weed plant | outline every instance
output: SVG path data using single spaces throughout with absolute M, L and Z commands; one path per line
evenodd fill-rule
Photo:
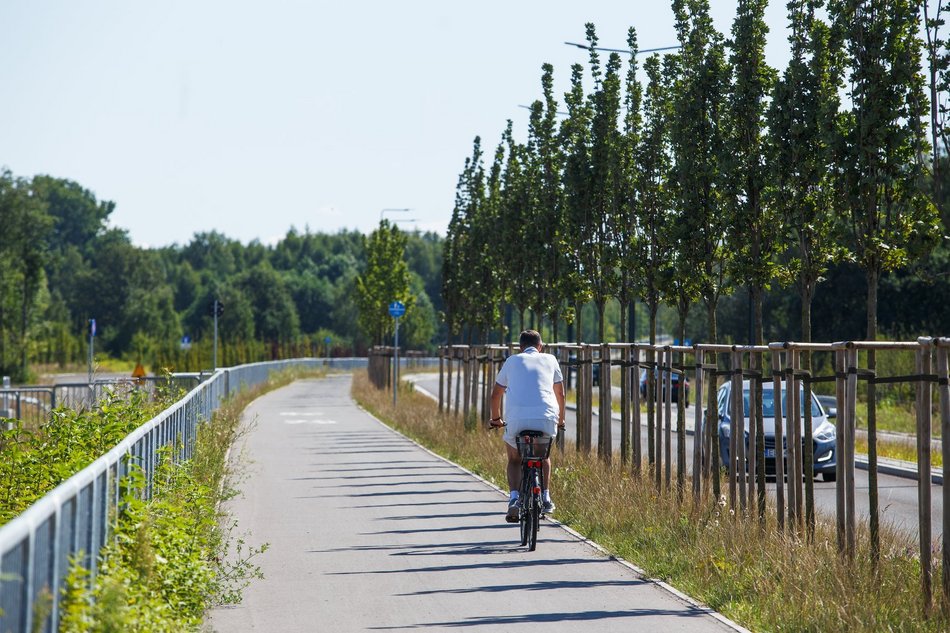
M 706 495 L 694 505 L 689 482 L 681 503 L 675 491 L 658 491 L 648 476 L 638 481 L 615 455 L 612 467 L 577 451 L 569 442 L 563 453 L 553 455 L 552 493 L 558 503 L 558 519 L 616 554 L 640 566 L 649 577 L 662 579 L 754 631 L 825 632 L 950 631 L 950 621 L 938 604 L 932 616 L 925 617 L 921 608 L 919 560 L 911 536 L 893 529 L 883 530 L 881 562 L 877 571 L 871 564 L 866 529 L 859 529 L 856 558 L 850 563 L 838 556 L 833 519 L 820 517 L 812 543 L 805 536 L 778 531 L 772 506 L 763 525 L 757 518 L 735 515 L 723 500 Z M 393 410 L 390 392 L 376 390 L 359 372 L 354 379 L 354 396 L 366 408 L 409 437 L 504 488 L 505 482 L 502 438 L 478 425 L 476 431 L 466 432 L 459 417 L 439 413 L 432 400 L 406 390 L 400 396 L 398 409 Z M 933 586 L 940 587 L 940 576 L 936 572 Z M 499 517 L 505 502 L 499 497 Z

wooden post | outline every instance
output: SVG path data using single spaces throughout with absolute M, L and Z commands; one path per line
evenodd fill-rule
M 439 345 L 439 413 L 444 412 L 445 402 L 445 345 Z
M 786 400 L 789 413 L 789 428 L 795 439 L 791 442 L 794 449 L 793 466 L 790 470 L 793 476 L 794 492 L 794 518 L 796 530 L 800 532 L 803 518 L 802 487 L 803 479 L 802 446 L 802 425 L 800 391 L 800 381 L 796 374 L 800 371 L 800 351 L 793 348 L 789 350 L 791 360 L 791 370 L 786 388 Z
M 704 437 L 708 431 L 703 428 L 702 405 L 703 401 L 704 355 L 704 350 L 694 346 L 695 376 L 693 388 L 693 396 L 695 404 L 694 415 L 693 466 L 692 472 L 693 478 L 693 490 L 694 502 L 699 503 L 701 497 L 703 473 L 703 459 Z M 712 426 L 716 417 L 715 412 L 708 412 L 707 426 Z
M 749 393 L 749 419 L 748 442 L 745 447 L 747 468 L 747 480 L 748 502 L 751 507 L 754 503 L 758 507 L 756 494 L 757 474 L 756 468 L 757 462 L 756 455 L 758 440 L 758 413 L 755 406 L 755 399 L 757 382 L 754 376 L 749 379 L 750 386 Z M 749 368 L 755 370 L 755 351 L 749 350 Z M 742 361 L 743 355 L 740 355 L 740 369 Z
M 922 604 L 924 613 L 928 617 L 932 610 L 932 565 L 931 466 L 931 426 L 932 394 L 930 380 L 922 379 L 917 382 L 917 444 L 919 532 Z M 931 346 L 927 344 L 919 347 L 916 353 L 918 375 L 929 375 L 932 370 Z
M 468 424 L 469 415 L 471 400 L 471 363 L 468 361 L 471 354 L 471 349 L 467 347 L 463 349 L 462 358 L 464 381 L 463 408 L 462 414 L 464 424 Z
M 846 365 L 847 377 L 846 404 L 846 432 L 844 449 L 845 454 L 846 508 L 846 554 L 849 560 L 853 560 L 856 548 L 855 482 L 854 439 L 857 393 L 857 377 L 858 349 L 849 346 Z
M 620 443 L 621 465 L 626 466 L 630 457 L 631 431 L 631 412 L 630 410 L 631 398 L 630 390 L 631 386 L 631 369 L 630 367 L 631 349 L 628 345 L 621 348 L 620 358 L 621 362 L 620 377 L 621 401 L 621 436 Z
M 664 361 L 665 369 L 663 375 L 664 390 L 663 388 L 664 402 L 665 428 L 665 485 L 667 490 L 671 489 L 672 481 L 672 376 L 673 352 L 671 346 L 666 346 L 664 350 Z
M 940 405 L 941 426 L 942 472 L 944 484 L 942 488 L 943 511 L 942 524 L 942 582 L 943 604 L 950 609 L 950 509 L 950 486 L 946 485 L 950 471 L 950 381 L 948 381 L 948 351 L 950 351 L 950 339 L 936 339 L 938 388 Z
M 783 413 L 781 405 L 782 373 L 781 349 L 771 349 L 771 359 L 773 390 L 773 403 L 775 431 L 775 445 L 774 449 L 775 457 L 776 483 L 776 505 L 778 529 L 780 533 L 784 531 L 785 523 L 785 488 L 784 484 L 785 474 L 785 442 L 783 430 Z
M 640 390 L 639 385 L 640 377 L 640 351 L 638 346 L 631 345 L 632 363 L 630 381 L 632 408 L 632 426 L 631 430 L 632 438 L 632 471 L 635 478 L 639 479 L 642 475 L 642 442 L 641 437 L 642 427 L 640 407 Z
M 612 460 L 612 404 L 611 381 L 611 352 L 607 343 L 603 343 L 600 347 L 601 360 L 599 374 L 600 414 L 599 453 L 601 458 L 609 464 Z
M 846 502 L 845 465 L 843 448 L 846 436 L 845 396 L 846 386 L 846 350 L 838 348 L 835 352 L 836 395 L 836 416 L 835 420 L 836 432 L 836 513 L 837 543 L 839 554 L 844 554 L 846 550 Z
M 738 510 L 738 492 L 737 488 L 738 478 L 738 470 L 737 461 L 739 457 L 739 451 L 740 439 L 744 433 L 744 424 L 742 419 L 741 400 L 741 372 L 738 368 L 737 352 L 733 351 L 730 360 L 731 374 L 730 401 L 729 405 L 730 415 L 730 444 L 728 469 L 729 483 L 729 494 L 730 508 Z
M 646 348 L 647 353 L 646 364 L 645 387 L 646 385 L 645 394 L 647 413 L 647 439 L 648 467 L 655 468 L 657 459 L 656 450 L 655 427 L 655 402 L 656 398 L 655 379 L 656 364 L 655 359 L 655 350 L 652 345 Z

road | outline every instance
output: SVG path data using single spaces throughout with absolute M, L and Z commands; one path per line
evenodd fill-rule
M 879 504 L 882 525 L 888 524 L 917 540 L 918 536 L 918 496 L 916 480 L 878 473 Z M 816 506 L 819 512 L 833 518 L 836 511 L 836 484 L 816 479 L 814 483 Z M 862 520 L 866 520 L 870 511 L 868 496 L 869 486 L 868 473 L 863 470 L 855 470 L 855 511 Z M 934 484 L 931 488 L 931 505 L 934 522 L 931 536 L 936 544 L 940 540 L 942 533 L 940 522 L 943 510 L 942 499 L 942 486 Z M 417 374 L 405 377 L 430 393 L 438 394 L 438 374 Z M 620 422 L 616 417 L 612 422 L 613 449 L 619 451 L 620 441 Z M 566 438 L 572 441 L 576 436 L 576 425 L 569 411 Z M 691 433 L 694 423 L 695 405 L 691 405 L 686 412 L 687 430 Z M 687 434 L 686 451 L 690 459 L 687 470 L 691 469 L 692 435 Z M 646 415 L 641 420 L 641 435 L 644 449 L 646 453 Z M 676 405 L 673 404 L 674 423 L 672 455 L 676 460 L 676 442 L 675 427 Z M 767 485 L 774 494 L 775 485 L 773 477 Z M 615 388 L 615 397 L 619 402 L 619 389 Z M 597 441 L 596 427 L 593 433 L 593 442 Z M 597 424 L 596 414 L 593 423 Z
M 633 568 L 610 558 L 555 522 L 542 524 L 537 552 L 529 552 L 517 545 L 518 527 L 503 522 L 507 496 L 478 478 L 428 452 L 381 424 L 350 401 L 350 376 L 299 381 L 256 400 L 243 414 L 249 430 L 232 454 L 243 454 L 250 462 L 248 477 L 241 483 L 243 494 L 227 504 L 252 543 L 269 542 L 270 548 L 258 559 L 266 578 L 247 587 L 241 605 L 213 610 L 208 623 L 218 632 L 273 631 L 315 631 L 444 630 L 511 631 L 518 625 L 542 624 L 546 633 L 597 629 L 599 633 L 636 630 L 702 632 L 743 631 L 638 574 Z

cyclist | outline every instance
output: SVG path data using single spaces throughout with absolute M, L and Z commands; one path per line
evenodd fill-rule
M 519 433 L 526 430 L 540 431 L 552 436 L 565 427 L 565 401 L 562 375 L 556 357 L 550 354 L 541 353 L 542 343 L 540 334 L 533 330 L 525 330 L 520 334 L 519 344 L 521 352 L 507 359 L 498 374 L 492 391 L 490 425 L 495 428 L 505 427 L 504 440 L 506 444 L 507 464 L 507 476 L 510 492 L 510 496 L 506 520 L 512 523 L 519 522 L 518 505 L 521 475 L 521 458 L 517 448 L 516 439 Z M 543 493 L 543 512 L 549 515 L 555 508 L 550 493 L 551 464 L 549 457 L 541 464 L 545 486 Z M 501 418 L 501 402 L 507 393 L 507 422 Z

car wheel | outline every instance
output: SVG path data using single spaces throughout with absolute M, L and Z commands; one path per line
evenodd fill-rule
M 822 473 L 822 480 L 825 482 L 836 482 L 836 472 L 826 472 Z

